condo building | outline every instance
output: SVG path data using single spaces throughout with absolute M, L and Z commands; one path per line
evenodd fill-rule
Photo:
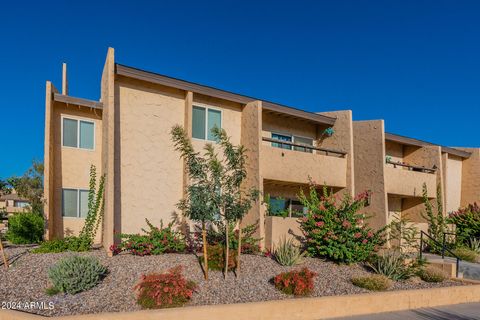
M 266 200 L 256 202 L 243 221 L 245 225 L 258 222 L 258 233 L 264 247 L 270 248 L 283 236 L 301 236 L 297 219 L 305 213 L 297 196 L 300 190 L 307 188 L 310 181 L 326 186 L 335 193 L 352 195 L 367 190 L 372 190 L 370 204 L 365 210 L 372 215 L 372 225 L 379 228 L 389 222 L 393 213 L 408 217 L 416 223 L 422 223 L 422 185 L 426 183 L 429 197 L 434 201 L 439 185 L 443 196 L 445 213 L 480 199 L 480 149 L 448 148 L 414 139 L 386 133 L 383 121 L 352 121 L 352 111 L 319 112 L 314 113 L 134 68 L 116 63 L 113 49 L 109 48 L 101 80 L 101 92 L 99 102 L 68 95 L 68 86 L 65 68 L 61 93 L 47 80 L 45 110 L 45 214 L 47 222 L 46 238 L 60 238 L 80 232 L 87 212 L 90 165 L 95 165 L 100 173 L 105 175 L 105 207 L 102 231 L 95 240 L 108 249 L 116 240 L 115 233 L 140 233 L 146 218 L 155 224 L 162 220 L 166 222 L 182 214 L 175 206 L 183 196 L 187 181 L 184 164 L 174 149 L 169 130 L 178 123 L 185 128 L 196 150 L 201 152 L 206 143 L 216 144 L 209 130 L 215 126 L 225 129 L 234 144 L 243 144 L 247 149 L 247 186 L 258 189 Z

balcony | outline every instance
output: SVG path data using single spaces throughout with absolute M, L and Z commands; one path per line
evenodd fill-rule
M 261 147 L 260 167 L 261 173 L 264 179 L 281 181 L 304 184 L 309 182 L 309 177 L 318 184 L 324 184 L 328 186 L 344 188 L 346 185 L 346 174 L 347 170 L 346 153 L 340 151 L 316 147 L 309 145 L 289 142 L 263 137 L 264 144 Z M 278 147 L 273 147 L 271 143 L 275 143 Z M 285 145 L 292 149 L 284 149 Z
M 387 161 L 385 167 L 385 176 L 386 192 L 390 194 L 408 197 L 421 197 L 424 182 L 427 185 L 428 197 L 433 198 L 436 196 L 436 187 L 437 183 L 436 174 L 436 168 L 432 168 L 432 169 L 419 166 L 410 165 L 397 162 Z

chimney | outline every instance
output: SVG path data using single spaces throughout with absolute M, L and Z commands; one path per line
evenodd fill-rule
M 63 63 L 62 70 L 62 95 L 68 95 L 68 87 L 67 70 L 67 64 L 65 63 Z

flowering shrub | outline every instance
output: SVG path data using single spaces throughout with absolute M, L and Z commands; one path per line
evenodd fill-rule
M 457 243 L 462 244 L 467 244 L 470 238 L 480 238 L 480 206 L 476 203 L 474 203 L 462 208 L 455 212 L 450 213 L 448 223 L 455 224 L 456 228 L 457 239 Z
M 121 234 L 120 237 L 122 240 L 121 244 L 116 249 L 118 254 L 122 250 L 127 251 L 134 255 L 144 256 L 145 255 L 157 255 L 165 253 L 171 253 L 184 252 L 186 248 L 186 243 L 183 235 L 178 231 L 174 230 L 173 226 L 174 222 L 169 223 L 165 228 L 162 221 L 160 227 L 156 227 L 151 224 L 147 218 L 146 222 L 150 230 L 141 229 L 145 233 L 144 235 L 134 234 Z
M 317 274 L 304 267 L 303 269 L 299 270 L 282 273 L 274 277 L 274 284 L 276 288 L 286 294 L 301 295 L 306 295 L 310 294 L 313 289 L 313 280 L 316 275 Z
M 347 196 L 337 204 L 335 197 L 327 191 L 325 186 L 323 190 L 323 196 L 319 196 L 315 187 L 312 184 L 308 198 L 302 191 L 300 195 L 300 200 L 307 209 L 307 215 L 301 219 L 301 228 L 305 237 L 305 241 L 306 251 L 312 256 L 317 256 L 326 257 L 334 261 L 342 263 L 352 263 L 364 261 L 384 242 L 384 235 L 385 228 L 375 231 L 366 224 L 366 216 L 358 211 L 363 208 L 370 196 L 370 192 L 365 192 L 356 196 L 353 200 Z
M 194 282 L 186 280 L 182 274 L 182 266 L 177 266 L 162 274 L 157 274 L 155 273 L 142 276 L 139 283 L 134 288 L 137 292 L 137 303 L 144 308 L 166 308 L 183 306 L 191 298 L 196 286 Z
M 117 255 L 122 251 L 120 247 L 115 244 L 112 244 L 109 248 L 112 253 L 112 255 Z

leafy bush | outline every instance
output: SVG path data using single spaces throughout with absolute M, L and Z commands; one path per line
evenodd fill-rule
M 186 248 L 186 244 L 185 239 L 181 232 L 174 230 L 173 226 L 174 224 L 174 220 L 165 227 L 163 225 L 163 221 L 161 221 L 160 227 L 153 226 L 148 219 L 145 219 L 150 230 L 142 229 L 145 235 L 133 234 L 121 234 L 122 241 L 118 248 L 119 249 L 127 251 L 135 255 L 143 256 L 146 255 L 157 255 L 165 253 L 177 253 L 184 252 Z
M 63 239 L 55 239 L 42 242 L 38 248 L 32 250 L 32 253 L 58 253 L 66 251 L 81 252 L 88 251 L 91 247 L 91 243 L 89 239 L 85 237 L 77 237 L 73 236 L 71 237 L 67 237 Z
M 449 278 L 445 271 L 442 270 L 438 268 L 436 268 L 432 266 L 428 266 L 426 267 L 421 269 L 418 273 L 418 275 L 423 281 L 428 282 L 442 282 Z
M 479 258 L 479 254 L 476 252 L 468 248 L 464 247 L 457 247 L 459 248 L 455 248 L 452 252 L 462 260 L 464 260 L 469 262 L 473 262 L 473 263 L 477 262 Z
M 314 284 L 313 280 L 316 275 L 317 274 L 306 268 L 302 268 L 304 269 L 282 273 L 274 277 L 273 281 L 276 288 L 286 294 L 301 295 L 303 296 L 311 293 L 313 289 Z
M 44 220 L 42 216 L 38 214 L 34 213 L 27 212 L 25 213 L 17 213 L 8 218 L 8 229 L 6 234 L 7 240 L 15 244 L 27 244 L 38 243 L 42 240 L 44 232 Z
M 377 255 L 373 256 L 367 264 L 375 273 L 383 275 L 395 281 L 408 279 L 414 275 L 418 270 L 418 265 L 416 261 L 410 262 L 406 262 L 406 256 L 398 251 L 394 250 L 389 250 Z
M 470 204 L 464 208 L 462 208 L 455 212 L 450 213 L 448 221 L 450 223 L 455 224 L 456 228 L 457 239 L 457 243 L 463 244 L 467 244 L 468 240 L 472 238 L 480 238 L 480 206 L 476 203 Z
M 242 230 L 242 238 L 241 243 L 242 249 L 242 253 L 250 254 L 259 253 L 260 251 L 259 243 L 262 239 L 254 236 L 258 228 L 258 220 L 256 223 L 245 226 Z M 222 224 L 218 224 L 217 228 L 211 227 L 207 229 L 207 241 L 209 245 L 215 245 L 220 244 L 224 246 L 226 237 L 225 236 L 225 228 Z M 238 238 L 239 234 L 238 230 L 235 230 L 235 224 L 230 222 L 229 227 L 229 248 L 233 250 L 238 250 Z M 197 240 L 200 240 L 201 238 L 200 230 L 196 230 L 195 235 Z M 201 244 L 198 244 L 196 247 L 201 248 Z
M 166 308 L 183 306 L 191 298 L 193 293 L 196 288 L 196 284 L 191 281 L 187 281 L 182 274 L 182 266 L 178 266 L 169 270 L 163 274 L 155 274 L 143 275 L 139 283 L 134 287 L 137 292 L 137 303 L 144 308 Z
M 99 283 L 107 273 L 107 269 L 96 259 L 91 257 L 74 256 L 70 256 L 59 261 L 59 262 L 49 269 L 48 275 L 54 287 L 62 292 L 73 294 L 91 289 Z
M 352 263 L 364 261 L 383 243 L 383 235 L 386 228 L 375 231 L 369 227 L 365 220 L 367 219 L 364 214 L 358 212 L 365 204 L 370 196 L 367 191 L 359 195 L 352 200 L 348 195 L 337 205 L 334 195 L 328 193 L 327 187 L 323 187 L 323 194 L 320 198 L 315 187 L 311 185 L 308 199 L 302 191 L 300 194 L 300 199 L 304 206 L 308 209 L 306 217 L 301 219 L 301 228 L 306 240 L 306 250 L 310 255 L 315 256 L 326 257 L 334 261 L 342 263 Z
M 375 274 L 377 275 L 373 275 L 357 277 L 352 278 L 351 280 L 354 285 L 368 290 L 375 291 L 383 291 L 387 290 L 392 286 L 392 282 L 389 278 L 385 276 L 380 274 Z
M 286 237 L 283 237 L 280 242 L 280 243 L 274 250 L 273 254 L 276 261 L 280 264 L 284 266 L 291 266 L 299 264 L 303 262 L 303 257 L 305 256 L 305 252 L 302 252 L 300 248 L 296 245 L 294 243 L 292 238 L 286 239 Z
M 214 270 L 224 270 L 225 264 L 225 249 L 220 243 L 215 245 L 208 245 L 208 268 Z M 237 258 L 237 252 L 235 249 L 230 251 L 229 259 L 228 270 L 233 270 L 236 268 Z M 201 262 L 203 263 L 203 257 L 200 257 Z

